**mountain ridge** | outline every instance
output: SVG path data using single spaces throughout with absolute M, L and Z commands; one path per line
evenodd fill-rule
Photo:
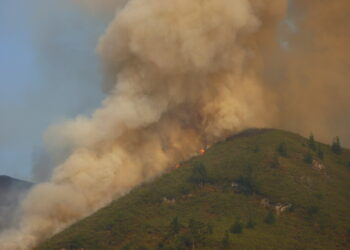
M 38 249 L 229 249 L 346 249 L 350 246 L 350 221 L 349 217 L 350 197 L 350 151 L 343 148 L 341 153 L 334 153 L 330 146 L 307 139 L 293 133 L 272 129 L 251 129 L 230 137 L 210 147 L 204 155 L 198 155 L 183 163 L 176 169 L 158 178 L 152 182 L 141 185 L 125 196 L 68 228 L 42 244 Z
M 2 230 L 11 224 L 13 220 L 15 215 L 15 211 L 19 204 L 20 200 L 30 189 L 33 185 L 33 183 L 21 180 L 5 175 L 0 175 L 0 231 Z

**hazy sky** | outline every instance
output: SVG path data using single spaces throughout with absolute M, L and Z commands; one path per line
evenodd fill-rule
M 0 0 L 0 175 L 4 174 L 26 179 L 31 179 L 32 154 L 40 145 L 42 134 L 49 125 L 80 113 L 87 113 L 98 105 L 103 96 L 100 86 L 101 76 L 99 69 L 98 59 L 95 53 L 95 48 L 98 38 L 104 31 L 107 22 L 90 16 L 79 8 L 64 1 L 46 0 Z

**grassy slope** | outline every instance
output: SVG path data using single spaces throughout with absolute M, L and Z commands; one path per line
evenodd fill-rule
M 181 168 L 164 175 L 153 182 L 137 188 L 129 194 L 72 226 L 43 244 L 37 249 L 158 249 L 186 249 L 186 244 L 191 250 L 193 241 L 195 249 L 222 249 L 225 234 L 238 217 L 245 226 L 250 217 L 256 224 L 254 229 L 244 228 L 241 234 L 229 234 L 229 246 L 234 249 L 350 249 L 350 181 L 350 150 L 345 150 L 339 155 L 333 153 L 327 145 L 319 144 L 325 154 L 322 162 L 327 168 L 323 170 L 317 170 L 304 162 L 304 155 L 310 151 L 306 138 L 290 133 L 277 130 L 268 130 L 264 131 L 250 131 L 228 139 L 211 147 L 204 156 L 198 156 L 182 164 Z M 264 208 L 260 203 L 263 198 L 267 198 L 272 203 L 287 202 L 293 205 L 292 209 L 277 217 L 276 223 L 271 225 L 264 222 L 269 211 L 275 211 L 274 207 Z M 254 184 L 254 194 L 247 195 L 232 188 L 231 184 L 241 176 L 249 175 L 248 166 L 251 166 L 251 180 Z M 210 181 L 204 185 L 193 184 L 189 181 L 194 165 L 204 163 Z M 181 227 L 179 233 L 171 233 L 170 222 L 177 216 Z M 276 147 L 283 142 L 287 146 L 288 157 L 282 157 L 276 151 Z M 191 219 L 202 223 L 202 227 L 198 226 L 199 237 L 195 228 L 191 231 L 189 225 Z M 177 199 L 174 205 L 163 201 L 164 197 Z M 278 155 L 279 167 L 273 168 L 271 163 Z M 205 233 L 209 224 L 213 229 L 211 233 Z M 312 152 L 314 158 L 318 160 L 316 152 Z

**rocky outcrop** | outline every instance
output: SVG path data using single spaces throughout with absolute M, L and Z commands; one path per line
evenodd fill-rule
M 316 160 L 313 160 L 312 165 L 313 169 L 320 170 L 322 170 L 326 168 L 325 165 L 324 165 L 320 162 Z
M 273 208 L 278 216 L 292 208 L 292 204 L 288 203 L 279 203 L 281 202 L 275 203 L 270 201 L 266 198 L 264 198 L 260 201 L 260 205 L 265 208 Z

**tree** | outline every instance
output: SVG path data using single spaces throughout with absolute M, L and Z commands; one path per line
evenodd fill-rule
M 316 151 L 316 143 L 313 135 L 312 133 L 309 137 L 308 144 L 309 148 L 313 150 L 314 151 Z
M 280 143 L 277 148 L 277 150 L 276 148 L 277 152 L 281 155 L 279 156 L 286 157 L 288 156 L 286 144 L 284 143 Z
M 321 148 L 321 146 L 319 146 L 318 149 L 317 154 L 319 159 L 323 160 L 324 158 L 324 153 Z
M 229 234 L 226 230 L 223 240 L 222 238 L 221 249 L 223 250 L 227 250 L 231 248 L 231 244 Z
M 259 187 L 255 180 L 253 176 L 253 169 L 251 165 L 247 165 L 245 169 L 244 170 L 243 175 L 242 175 L 237 179 L 236 180 L 237 184 L 239 184 L 239 191 L 246 195 L 251 195 L 255 193 L 259 193 L 260 191 Z
M 275 214 L 271 211 L 269 211 L 269 212 L 265 218 L 264 222 L 267 224 L 275 224 L 276 220 L 276 218 Z
M 192 170 L 192 174 L 190 178 L 190 181 L 194 183 L 203 185 L 208 182 L 208 178 L 207 173 L 205 166 L 201 163 L 197 163 L 193 168 Z
M 172 234 L 176 234 L 179 233 L 180 229 L 180 225 L 178 221 L 178 217 L 175 217 L 170 224 L 170 231 Z
M 311 153 L 309 151 L 308 153 L 304 155 L 304 162 L 308 164 L 312 164 L 313 160 L 313 157 Z
M 335 137 L 331 146 L 332 151 L 337 154 L 341 154 L 342 150 L 339 137 Z
M 243 232 L 243 227 L 242 223 L 241 223 L 239 218 L 237 218 L 235 222 L 230 228 L 230 232 L 234 234 L 239 234 Z

